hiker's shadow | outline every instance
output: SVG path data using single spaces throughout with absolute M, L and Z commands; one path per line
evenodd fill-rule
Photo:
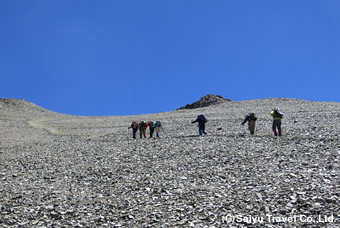
M 199 135 L 182 135 L 178 136 L 174 136 L 174 138 L 197 138 L 202 136 Z
M 197 138 L 201 137 L 203 138 L 218 137 L 226 137 L 226 135 L 210 134 L 206 135 L 186 135 L 174 136 L 174 138 Z
M 200 138 L 198 137 L 207 138 L 215 137 L 228 138 L 243 138 L 247 136 L 247 134 L 241 133 L 237 134 L 215 134 L 201 135 L 203 136 L 197 135 L 186 135 L 174 136 L 174 138 Z

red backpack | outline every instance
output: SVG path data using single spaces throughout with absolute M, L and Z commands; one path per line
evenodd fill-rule
M 138 123 L 135 121 L 133 121 L 131 125 L 133 129 L 134 128 L 138 128 Z

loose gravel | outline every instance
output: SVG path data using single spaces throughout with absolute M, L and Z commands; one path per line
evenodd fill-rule
M 339 166 L 340 148 L 339 138 L 340 126 L 340 103 L 314 102 L 292 99 L 281 99 L 277 98 L 235 102 L 229 102 L 193 110 L 182 110 L 148 115 L 93 117 L 70 116 L 49 111 L 24 100 L 0 99 L 0 227 L 6 227 L 340 227 L 340 190 Z M 160 138 L 132 139 L 132 132 L 127 129 L 132 120 L 161 120 L 165 128 Z M 282 137 L 274 137 L 271 128 L 270 110 L 279 106 L 284 114 Z M 248 112 L 255 112 L 258 118 L 256 133 L 252 137 L 246 127 L 240 124 Z M 208 120 L 206 127 L 208 134 L 199 138 L 197 126 L 190 123 L 199 114 L 205 114 Z

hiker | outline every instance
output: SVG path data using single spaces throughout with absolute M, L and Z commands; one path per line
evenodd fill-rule
M 270 112 L 272 113 L 270 113 L 273 118 L 273 122 L 272 129 L 274 133 L 274 136 L 280 135 L 279 136 L 283 135 L 282 134 L 281 123 L 282 117 L 283 119 L 283 115 L 280 111 L 279 108 L 275 108 Z M 278 128 L 278 134 L 277 132 L 276 128 L 277 130 Z
M 133 121 L 130 127 L 127 128 L 130 129 L 132 128 L 133 134 L 133 138 L 136 139 L 136 134 L 138 130 L 138 123 L 135 121 Z
M 139 128 L 140 136 L 141 139 L 144 134 L 144 138 L 146 138 L 146 132 L 145 131 L 146 127 L 146 123 L 143 121 L 142 120 L 139 124 Z
M 196 117 L 198 118 L 194 121 L 192 121 L 192 124 L 198 122 L 199 131 L 199 135 L 202 135 L 202 133 L 204 134 L 208 134 L 205 131 L 205 124 L 207 121 L 207 120 L 204 115 L 202 115 L 202 114 Z
M 252 136 L 254 134 L 255 130 L 255 126 L 257 118 L 256 117 L 254 113 L 250 113 L 246 115 L 244 121 L 240 124 L 244 125 L 248 120 L 248 128 Z
M 153 136 L 154 131 L 155 127 L 154 123 L 151 121 L 150 121 L 146 124 L 145 128 L 146 130 L 148 126 L 149 127 L 150 133 L 150 138 L 154 137 Z
M 154 126 L 156 133 L 156 137 L 159 137 L 159 132 L 160 134 L 161 129 L 163 129 L 163 127 L 160 121 L 156 121 L 154 124 Z

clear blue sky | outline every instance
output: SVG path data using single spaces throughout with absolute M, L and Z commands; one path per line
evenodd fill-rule
M 340 0 L 290 0 L 284 1 L 262 0 L 127 0 L 0 0 L 0 68 L 1 84 L 0 97 L 23 98 L 53 111 L 76 115 L 128 115 L 169 111 L 192 102 L 209 93 L 217 94 L 233 100 L 244 100 L 274 97 L 296 98 L 319 101 L 340 101 L 339 87 L 340 83 Z

